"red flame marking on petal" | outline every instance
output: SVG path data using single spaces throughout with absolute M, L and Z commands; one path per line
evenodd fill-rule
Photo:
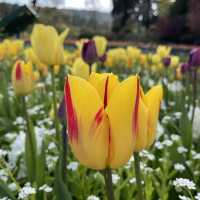
M 74 109 L 72 100 L 70 86 L 68 78 L 67 79 L 65 85 L 65 99 L 66 109 L 67 123 L 68 127 L 69 137 L 72 142 L 73 138 L 74 140 L 78 140 L 78 122 L 76 112 Z
M 107 105 L 108 101 L 108 89 L 109 75 L 106 80 L 105 86 L 104 97 L 104 109 Z
M 140 93 L 140 89 L 139 80 L 137 77 L 137 85 L 136 98 L 134 107 L 133 116 L 133 120 L 132 118 L 133 122 L 133 134 L 137 134 L 138 130 L 138 115 L 139 107 Z
M 16 80 L 21 80 L 22 78 L 22 73 L 21 64 L 22 63 L 18 62 L 16 68 Z

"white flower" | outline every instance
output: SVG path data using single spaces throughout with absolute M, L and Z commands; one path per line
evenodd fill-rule
M 120 179 L 120 177 L 116 174 L 112 174 L 112 180 L 113 184 L 117 184 Z
M 191 198 L 185 196 L 179 195 L 179 199 L 184 200 L 191 200 Z
M 197 193 L 197 195 L 195 197 L 196 200 L 200 200 L 200 193 Z
M 0 149 L 0 157 L 3 157 L 7 155 L 8 153 L 9 152 L 2 149 Z
M 42 185 L 44 186 L 39 187 L 39 191 L 43 191 L 47 193 L 49 193 L 53 191 L 53 189 L 46 184 Z
M 182 113 L 180 112 L 177 112 L 173 113 L 173 115 L 176 119 L 180 119 L 182 115 Z
M 0 172 L 0 180 L 4 180 L 2 181 L 7 182 L 8 178 L 8 174 L 6 170 L 5 169 L 1 169 Z
M 4 198 L 0 198 L 0 200 L 12 200 L 7 197 L 2 197 Z
M 162 122 L 163 124 L 167 124 L 172 120 L 170 116 L 167 115 L 162 118 Z
M 155 144 L 155 148 L 159 149 L 160 150 L 164 148 L 164 146 L 161 142 L 157 141 Z
M 129 181 L 129 183 L 133 184 L 136 183 L 136 178 L 134 177 L 135 178 L 131 178 Z
M 170 83 L 166 86 L 168 86 L 168 90 L 175 93 L 178 92 L 182 91 L 184 88 L 181 82 L 179 81 L 175 81 L 172 83 Z
M 147 151 L 148 150 L 144 150 L 140 152 L 140 154 L 142 157 L 146 157 L 148 159 L 152 161 L 155 160 L 155 156 Z
M 177 178 L 173 181 L 173 185 L 177 188 L 179 189 L 180 188 L 185 187 L 189 189 L 190 190 L 195 190 L 196 188 L 196 186 L 194 182 L 188 179 L 184 178 Z
M 50 142 L 52 143 L 49 143 L 48 148 L 50 150 L 54 149 L 55 147 L 56 149 L 56 146 L 54 142 Z
M 177 171 L 182 172 L 186 169 L 185 166 L 179 163 L 177 163 L 174 165 L 174 169 Z
M 26 183 L 24 187 L 20 189 L 18 196 L 18 199 L 25 199 L 29 197 L 31 195 L 36 193 L 36 189 L 32 187 L 31 187 L 30 183 Z
M 193 159 L 196 160 L 200 160 L 200 153 L 196 153 L 195 155 L 194 153 Z
M 157 124 L 157 132 L 156 130 L 157 134 L 157 138 L 160 138 L 164 133 L 164 128 L 160 123 L 159 121 Z
M 182 154 L 188 152 L 188 151 L 185 147 L 181 146 L 177 148 L 178 153 Z
M 180 140 L 180 136 L 175 134 L 172 134 L 171 136 L 171 140 L 175 142 Z
M 17 190 L 17 185 L 14 183 L 9 184 L 8 186 L 10 190 L 15 191 Z
M 90 195 L 87 199 L 88 200 L 100 200 L 100 198 L 94 195 Z
M 67 169 L 74 171 L 76 171 L 78 167 L 79 163 L 74 161 L 75 162 L 71 162 L 67 165 Z
M 25 136 L 25 132 L 24 131 L 20 131 L 16 138 L 10 146 L 11 146 L 11 150 L 8 154 L 9 162 L 12 166 L 15 166 L 16 164 L 16 162 L 18 158 L 24 151 Z
M 25 118 L 19 117 L 18 116 L 14 122 L 14 125 L 25 125 L 26 123 L 27 122 L 23 119 Z
M 173 143 L 171 140 L 167 139 L 162 142 L 163 144 L 164 145 L 168 147 L 170 147 Z

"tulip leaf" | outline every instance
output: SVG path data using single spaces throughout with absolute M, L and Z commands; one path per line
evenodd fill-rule
M 12 192 L 4 182 L 0 180 L 0 196 L 1 198 L 6 197 L 12 200 L 16 200 L 16 199 L 13 193 Z
M 45 184 L 45 161 L 46 157 L 45 150 L 46 146 L 44 141 L 43 139 L 42 148 L 41 146 L 41 150 L 38 154 L 37 157 L 36 168 L 37 166 L 36 174 L 36 178 L 37 188 L 38 188 Z M 38 191 L 36 197 L 36 199 L 41 200 L 43 199 L 43 193 L 42 191 Z
M 55 199 L 58 200 L 62 199 L 63 200 L 72 200 L 71 194 L 70 194 L 68 189 L 62 178 L 61 171 L 61 166 L 59 161 L 58 160 L 55 172 L 55 182 L 54 187 Z
M 180 121 L 180 128 L 182 135 L 182 137 L 183 145 L 188 148 L 189 152 L 190 151 L 192 144 L 192 126 L 187 113 L 186 109 L 183 107 L 182 115 Z

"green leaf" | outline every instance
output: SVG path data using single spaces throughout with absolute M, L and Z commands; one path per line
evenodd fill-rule
M 12 200 L 17 200 L 12 192 L 4 182 L 0 180 L 0 196 L 1 198 L 6 197 L 7 197 Z
M 62 199 L 63 200 L 72 200 L 71 194 L 69 192 L 67 187 L 63 181 L 62 179 L 61 172 L 61 166 L 59 161 L 58 160 L 55 172 L 55 182 L 54 187 L 55 199 L 58 200 Z

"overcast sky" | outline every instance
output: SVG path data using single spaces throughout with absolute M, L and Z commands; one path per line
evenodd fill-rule
M 83 9 L 92 9 L 102 11 L 110 12 L 112 8 L 112 0 L 37 0 L 39 5 L 42 6 L 57 6 L 61 8 L 65 7 L 66 8 Z M 0 0 L 0 2 L 5 2 L 23 4 L 27 4 L 31 2 L 31 0 Z

